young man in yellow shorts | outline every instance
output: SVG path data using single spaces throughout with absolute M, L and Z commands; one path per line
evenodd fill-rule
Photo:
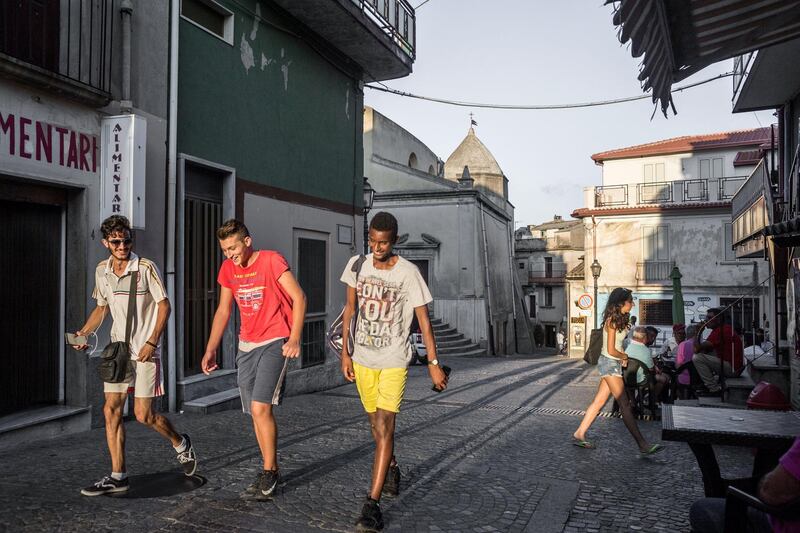
M 341 361 L 343 374 L 347 380 L 356 382 L 360 398 L 369 418 L 376 447 L 370 491 L 356 526 L 358 532 L 376 532 L 384 529 L 379 503 L 382 492 L 392 495 L 399 494 L 400 472 L 393 454 L 396 415 L 400 409 L 407 377 L 407 368 L 412 356 L 411 347 L 408 339 L 411 323 L 416 314 L 427 351 L 430 376 L 434 386 L 441 390 L 447 387 L 447 378 L 439 363 L 427 306 L 433 300 L 428 288 L 415 264 L 391 252 L 398 236 L 397 220 L 390 213 L 380 212 L 373 217 L 369 230 L 369 243 L 372 253 L 367 256 L 358 273 L 352 267 L 358 256 L 351 258 L 340 279 L 347 285 L 347 302 L 343 318 L 343 339 L 348 339 L 350 320 L 356 314 L 353 354 L 349 353 L 348 343 L 344 341 Z

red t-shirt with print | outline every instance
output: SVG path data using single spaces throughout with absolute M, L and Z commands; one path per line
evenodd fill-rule
M 235 265 L 229 258 L 223 262 L 218 277 L 218 283 L 222 286 L 231 289 L 238 306 L 241 318 L 240 339 L 246 342 L 259 342 L 289 336 L 292 324 L 292 300 L 277 280 L 290 267 L 282 255 L 274 251 L 260 250 L 255 260 L 245 268 Z

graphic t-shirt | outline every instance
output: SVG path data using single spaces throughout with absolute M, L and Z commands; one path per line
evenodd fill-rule
M 241 318 L 240 340 L 250 344 L 290 336 L 292 321 L 292 300 L 278 282 L 278 278 L 290 268 L 281 254 L 267 250 L 260 250 L 255 260 L 245 268 L 235 265 L 229 258 L 223 262 L 218 277 L 218 284 L 231 290 L 238 306 Z
M 391 269 L 381 270 L 373 267 L 373 254 L 368 254 L 356 280 L 356 273 L 350 269 L 359 256 L 352 257 L 348 262 L 340 279 L 349 286 L 356 289 L 358 311 L 354 336 L 355 341 L 353 361 L 363 366 L 376 369 L 391 368 L 404 368 L 410 363 L 412 351 L 408 338 L 415 308 L 430 303 L 433 299 L 418 269 L 414 264 L 399 256 L 397 262 Z

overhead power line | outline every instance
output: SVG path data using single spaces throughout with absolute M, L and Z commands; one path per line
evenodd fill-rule
M 545 104 L 535 105 L 513 104 L 502 104 L 469 102 L 419 95 L 391 88 L 379 81 L 382 86 L 366 85 L 364 87 L 374 90 L 406 97 L 454 106 L 511 110 L 548 110 L 581 108 L 603 106 L 623 103 L 651 98 L 650 94 L 641 95 L 615 99 L 589 102 L 566 104 Z M 732 76 L 734 72 L 728 72 L 711 78 L 672 89 L 673 93 L 685 90 L 727 77 Z

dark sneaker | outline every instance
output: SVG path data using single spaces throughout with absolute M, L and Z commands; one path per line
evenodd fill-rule
M 97 496 L 114 493 L 125 492 L 129 489 L 129 480 L 126 478 L 122 480 L 117 480 L 109 476 L 106 476 L 92 485 L 81 490 L 81 494 L 88 496 Z
M 246 488 L 246 493 L 251 494 L 255 494 L 260 493 L 261 488 L 262 484 L 262 480 L 266 473 L 267 472 L 262 470 L 258 473 L 254 482 Z
M 264 471 L 261 479 L 260 490 L 262 497 L 269 497 L 273 495 L 278 484 L 280 478 L 278 469 L 274 470 Z
M 399 467 L 396 464 L 389 467 L 381 493 L 391 496 L 399 496 L 401 475 Z
M 362 508 L 361 515 L 356 524 L 356 531 L 359 533 L 376 533 L 382 531 L 384 525 L 378 501 L 376 501 L 368 497 Z
M 188 434 L 182 434 L 182 436 L 186 442 L 186 447 L 184 451 L 177 454 L 177 459 L 181 464 L 186 476 L 192 476 L 195 474 L 197 467 L 197 462 L 195 453 L 190 438 Z

